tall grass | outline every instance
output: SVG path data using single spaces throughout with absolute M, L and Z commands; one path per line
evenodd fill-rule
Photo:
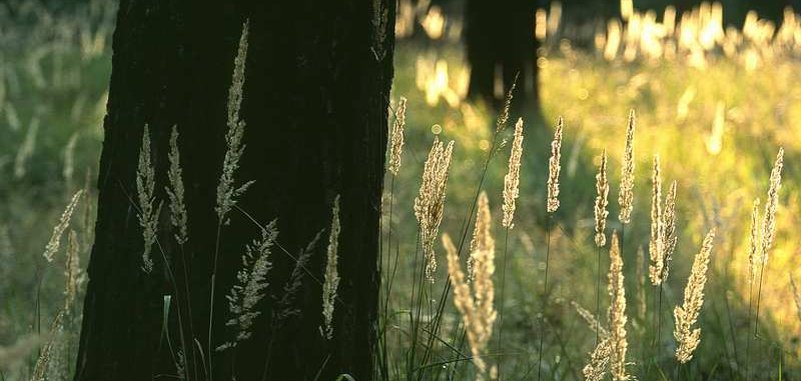
M 446 43 L 430 74 L 440 77 L 438 88 L 424 74 L 432 53 L 408 41 L 399 46 L 396 91 L 410 99 L 398 103 L 389 158 L 388 197 L 382 243 L 384 248 L 379 379 L 390 380 L 532 379 L 535 367 L 542 379 L 763 379 L 777 374 L 790 380 L 799 375 L 799 345 L 793 340 L 801 326 L 791 299 L 797 296 L 781 268 L 798 277 L 795 247 L 798 201 L 797 161 L 801 94 L 792 80 L 798 71 L 798 17 L 785 15 L 786 22 L 768 34 L 768 24 L 750 15 L 743 30 L 717 30 L 717 6 L 706 5 L 671 23 L 633 10 L 625 21 L 614 20 L 597 34 L 598 50 L 582 51 L 557 38 L 569 28 L 549 24 L 540 56 L 544 116 L 565 115 L 557 151 L 547 140 L 557 133 L 528 115 L 510 115 L 508 107 L 497 117 L 485 107 L 461 99 L 459 74 L 442 84 L 442 72 L 462 73 L 458 48 Z M 15 62 L 3 74 L 7 88 L 1 129 L 10 154 L 0 157 L 0 168 L 14 180 L 0 187 L 5 204 L 0 222 L 0 258 L 11 267 L 2 270 L 4 307 L 0 333 L 0 367 L 4 379 L 66 379 L 72 370 L 82 293 L 81 270 L 92 241 L 91 191 L 77 189 L 73 176 L 95 160 L 100 132 L 80 125 L 100 121 L 105 83 L 93 89 L 71 87 L 66 72 L 73 69 L 92 79 L 107 76 L 109 23 L 104 21 L 78 27 L 77 58 L 55 50 L 38 59 Z M 258 297 L 269 277 L 268 235 L 245 256 L 239 302 L 228 308 L 233 323 L 229 344 L 247 339 L 248 321 L 261 311 Z M 181 208 L 182 189 L 176 128 L 167 184 L 152 184 L 143 162 L 142 195 L 136 201 L 146 227 L 158 208 L 152 189 L 167 185 L 173 237 L 180 245 L 189 239 Z M 229 117 L 228 155 L 218 218 L 241 211 L 233 202 L 243 189 L 234 185 L 235 157 L 244 153 L 237 139 L 244 126 L 233 111 Z M 223 344 L 209 341 L 199 350 L 189 336 L 173 349 L 176 378 L 212 372 L 213 350 Z M 50 89 L 80 90 L 73 101 L 54 105 L 40 115 L 25 101 L 43 79 Z M 281 306 L 290 306 L 312 249 L 299 254 Z M 647 296 L 643 266 L 631 268 L 647 255 L 660 282 Z M 660 152 L 659 176 L 653 176 L 652 198 L 646 197 L 647 157 Z M 504 241 L 496 266 L 494 246 L 468 243 L 469 232 Z M 192 293 L 185 285 L 175 284 L 170 304 L 185 304 L 180 311 L 192 310 L 178 295 Z M 614 231 L 610 238 L 608 284 L 604 285 L 603 265 L 608 231 Z M 69 132 L 52 131 L 52 120 L 69 120 Z M 655 190 L 662 177 L 673 180 L 665 197 Z M 765 200 L 764 212 L 746 207 L 759 195 Z M 703 235 L 713 227 L 717 229 L 714 251 Z M 676 323 L 670 337 L 661 330 L 662 320 Z M 35 228 L 45 222 L 57 226 L 57 240 L 50 231 Z M 299 313 L 288 307 L 269 312 L 286 317 Z M 161 247 L 154 239 L 152 261 L 158 266 Z M 593 307 L 574 314 L 567 301 Z M 328 281 L 330 308 L 334 308 L 336 287 Z M 494 160 L 508 144 L 510 162 Z M 619 194 L 619 205 L 608 205 L 608 193 Z M 504 128 L 509 120 L 520 120 L 512 133 Z M 42 172 L 64 179 L 55 185 Z M 634 141 L 634 108 L 637 112 L 636 151 Z M 658 38 L 644 32 L 664 28 Z M 704 46 L 704 30 L 715 38 Z M 33 195 L 47 195 L 43 206 Z M 606 221 L 609 213 L 617 213 L 619 219 Z M 649 200 L 655 207 L 648 223 Z M 445 259 L 448 269 L 433 265 Z M 676 307 L 664 313 L 662 303 Z M 185 369 L 189 362 L 203 369 Z M 329 246 L 336 234 L 332 223 Z M 645 245 L 649 251 L 633 257 Z M 269 363 L 262 379 L 269 379 Z M 45 247 L 48 261 L 39 256 Z

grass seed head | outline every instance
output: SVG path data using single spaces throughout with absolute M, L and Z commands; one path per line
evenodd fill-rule
M 393 176 L 397 176 L 401 165 L 401 159 L 404 142 L 404 132 L 406 121 L 406 111 L 407 99 L 404 97 L 400 97 L 395 115 L 395 119 L 390 132 L 390 150 L 388 168 L 389 172 L 393 174 Z
M 609 185 L 607 175 L 607 153 L 605 149 L 604 150 L 601 157 L 601 161 L 596 176 L 596 195 L 594 211 L 595 221 L 595 244 L 599 247 L 604 247 L 606 244 L 606 237 L 605 233 L 606 225 L 606 221 L 609 213 L 607 209 L 608 207 L 608 201 Z
M 681 363 L 685 363 L 692 359 L 694 351 L 700 342 L 701 328 L 691 328 L 696 323 L 703 305 L 704 297 L 704 289 L 707 279 L 707 271 L 716 232 L 713 227 L 707 234 L 703 241 L 701 249 L 695 257 L 685 290 L 683 304 L 675 307 L 674 312 L 675 323 L 674 334 L 677 343 L 676 358 Z
M 631 220 L 631 214 L 633 209 L 634 195 L 634 172 L 635 168 L 634 153 L 634 138 L 636 119 L 634 110 L 630 110 L 627 127 L 625 148 L 623 157 L 621 173 L 621 181 L 618 200 L 620 206 L 619 219 L 622 224 L 628 224 Z
M 503 203 L 502 209 L 503 213 L 502 226 L 510 230 L 514 225 L 513 221 L 516 207 L 516 200 L 519 196 L 520 171 L 523 146 L 523 119 L 519 118 L 515 126 L 513 139 L 510 154 L 507 173 L 504 178 Z
M 453 150 L 453 140 L 446 146 L 436 136 L 425 163 L 419 193 L 414 202 L 414 210 L 420 231 L 420 239 L 426 262 L 425 274 L 428 281 L 433 283 L 437 265 L 434 249 L 434 242 L 437 237 L 444 210 L 447 182 Z
M 549 173 L 547 183 L 547 203 L 546 207 L 548 213 L 552 213 L 556 212 L 560 205 L 559 198 L 559 179 L 561 168 L 561 150 L 564 121 L 560 115 L 554 134 L 554 137 L 551 143 L 551 156 L 549 160 Z

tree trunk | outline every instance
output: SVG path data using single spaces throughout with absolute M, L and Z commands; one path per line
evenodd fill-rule
M 536 51 L 538 44 L 534 36 L 534 28 L 535 0 L 512 0 L 497 2 L 482 0 L 467 0 L 465 14 L 466 30 L 465 39 L 467 51 L 467 58 L 471 68 L 469 91 L 469 96 L 475 99 L 482 99 L 495 106 L 501 105 L 506 91 L 510 88 L 515 78 L 519 74 L 515 96 L 515 104 L 519 106 L 538 106 L 538 73 L 536 63 Z
M 183 356 L 187 380 L 315 379 L 330 380 L 345 372 L 361 380 L 372 379 L 379 279 L 377 264 L 380 208 L 394 45 L 395 1 L 327 2 L 304 0 L 238 1 L 213 3 L 153 0 L 122 0 L 113 41 L 112 73 L 98 185 L 99 205 L 75 380 L 142 380 L 175 378 Z M 256 306 L 261 313 L 254 321 L 251 338 L 226 351 L 208 353 L 208 339 L 212 265 L 218 243 L 219 251 L 210 345 L 214 348 L 231 338 L 227 295 L 235 282 L 246 244 L 261 233 L 254 221 L 264 224 L 277 218 L 278 246 L 272 250 L 266 297 Z M 226 106 L 240 33 L 245 20 L 249 19 L 249 41 L 242 108 L 245 150 L 235 177 L 238 183 L 255 180 L 217 235 L 216 192 L 226 148 Z M 149 124 L 156 175 L 156 204 L 162 201 L 157 244 L 153 246 L 154 271 L 142 272 L 143 238 L 138 222 L 136 172 L 144 124 Z M 188 214 L 189 240 L 181 250 L 171 230 L 166 190 L 170 131 L 177 124 Z M 322 287 L 333 200 L 341 194 L 341 232 L 339 236 L 339 287 L 335 306 L 333 339 L 322 337 Z M 300 312 L 287 320 L 278 306 L 298 254 L 322 230 L 322 236 L 311 256 L 293 305 Z M 162 325 L 165 301 L 170 301 L 166 327 Z

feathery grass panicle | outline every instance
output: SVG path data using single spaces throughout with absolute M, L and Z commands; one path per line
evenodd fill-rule
M 240 109 L 243 96 L 243 89 L 245 81 L 245 65 L 247 56 L 248 46 L 249 19 L 243 25 L 233 72 L 231 85 L 229 89 L 227 108 L 227 131 L 225 136 L 226 148 L 221 176 L 217 188 L 216 210 L 220 224 L 225 223 L 227 214 L 236 203 L 238 197 L 242 195 L 253 182 L 247 182 L 237 188 L 234 184 L 234 175 L 239 166 L 239 161 L 246 147 L 242 142 L 246 124 L 240 117 Z
M 547 183 L 547 204 L 546 208 L 548 213 L 555 213 L 560 205 L 558 197 L 559 195 L 559 179 L 561 168 L 561 150 L 564 121 L 561 115 L 558 120 L 553 140 L 551 143 L 551 156 L 549 160 L 549 173 Z
M 769 253 L 772 247 L 776 230 L 776 221 L 775 216 L 778 206 L 778 193 L 781 187 L 781 178 L 783 163 L 784 150 L 780 147 L 770 177 L 770 185 L 764 212 L 762 231 L 761 252 L 761 262 L 762 266 L 766 265 L 768 261 Z
M 657 286 L 662 284 L 662 279 L 664 262 L 664 244 L 662 240 L 663 236 L 662 201 L 662 185 L 659 155 L 655 155 L 653 161 L 652 188 L 650 237 L 649 246 L 650 265 L 649 263 L 649 277 L 652 285 Z
M 607 369 L 610 363 L 613 348 L 611 344 L 611 337 L 606 337 L 599 342 L 590 354 L 590 361 L 586 364 L 582 370 L 582 372 L 585 381 L 602 381 L 607 372 Z
M 72 216 L 84 193 L 84 190 L 78 190 L 72 197 L 70 201 L 61 216 L 58 223 L 55 225 L 50 238 L 47 244 L 43 255 L 48 262 L 52 262 L 54 256 L 60 247 L 62 235 L 69 225 Z
M 143 252 L 142 257 L 143 263 L 142 268 L 146 273 L 150 273 L 153 268 L 153 262 L 151 256 L 152 247 L 156 239 L 158 220 L 161 208 L 161 204 L 155 207 L 155 171 L 151 162 L 151 143 L 149 130 L 149 126 L 145 124 L 143 132 L 136 175 L 137 195 L 140 212 L 138 217 L 143 236 Z
M 484 328 L 482 337 L 485 342 L 489 341 L 494 323 L 497 316 L 494 306 L 494 284 L 492 278 L 495 271 L 495 249 L 494 240 L 490 234 L 489 218 L 487 221 L 487 231 L 481 234 L 487 234 L 477 245 L 473 257 L 473 268 L 474 272 L 472 282 L 478 325 Z M 486 208 L 486 216 L 489 216 L 489 207 L 485 202 Z
M 753 283 L 756 278 L 758 262 L 761 262 L 761 257 L 759 253 L 760 248 L 759 224 L 759 211 L 760 199 L 758 198 L 753 201 L 750 236 L 750 247 L 748 259 L 749 265 L 749 283 Z
M 390 132 L 390 150 L 388 166 L 388 170 L 393 176 L 397 176 L 401 165 L 401 159 L 404 142 L 404 132 L 406 121 L 406 111 L 407 99 L 404 97 L 400 97 L 395 115 L 395 119 Z
M 171 222 L 176 231 L 174 235 L 178 244 L 183 244 L 187 242 L 188 238 L 188 220 L 184 197 L 184 189 L 178 144 L 178 140 L 179 134 L 177 130 L 177 126 L 173 125 L 170 140 L 170 150 L 168 156 L 169 163 L 168 176 L 169 184 L 165 189 L 169 199 L 169 205 Z
M 608 201 L 609 185 L 607 175 L 607 154 L 606 149 L 604 149 L 601 157 L 601 161 L 596 176 L 596 196 L 594 209 L 595 223 L 595 243 L 597 247 L 604 247 L 606 244 L 606 237 L 605 233 L 606 225 L 606 220 L 609 213 L 607 209 L 608 205 Z
M 626 354 L 628 345 L 626 327 L 627 320 L 626 309 L 626 300 L 624 284 L 623 261 L 620 250 L 617 234 L 613 232 L 610 251 L 610 268 L 608 276 L 609 281 L 608 288 L 610 298 L 609 317 L 610 340 L 611 352 L 610 367 L 613 380 L 618 381 L 630 380 L 630 376 L 627 372 L 626 367 Z
M 517 75 L 510 88 L 507 92 L 505 96 L 503 108 L 502 108 L 497 120 L 496 121 L 496 129 L 495 133 L 497 134 L 503 131 L 506 127 L 509 118 L 512 99 L 513 99 L 513 94 L 516 87 L 517 79 Z
M 217 352 L 234 347 L 251 336 L 251 328 L 253 321 L 261 312 L 254 307 L 265 297 L 264 290 L 268 287 L 267 274 L 272 267 L 271 256 L 271 251 L 278 235 L 275 219 L 267 225 L 261 229 L 261 237 L 245 247 L 245 253 L 242 258 L 242 267 L 237 274 L 237 282 L 231 289 L 227 296 L 231 318 L 226 322 L 226 326 L 234 327 L 236 334 L 233 339 L 217 347 Z
M 467 275 L 468 281 L 472 282 L 475 278 L 475 266 L 477 258 L 481 256 L 483 252 L 490 251 L 494 252 L 495 248 L 495 242 L 491 234 L 491 220 L 492 220 L 488 197 L 484 190 L 479 195 L 477 207 L 476 217 L 473 234 L 470 245 L 470 254 L 467 261 Z
M 515 126 L 514 133 L 509 160 L 507 173 L 504 178 L 503 203 L 502 209 L 503 213 L 502 226 L 510 230 L 514 225 L 513 220 L 516 207 L 516 200 L 519 196 L 519 189 L 521 161 L 523 150 L 523 119 L 519 118 Z
M 676 248 L 678 238 L 676 230 L 676 210 L 677 182 L 674 180 L 671 184 L 668 194 L 665 199 L 662 214 L 662 234 L 663 262 L 661 280 L 663 283 L 667 281 L 673 254 Z
M 796 310 L 799 321 L 801 321 L 801 293 L 798 288 L 796 283 L 793 278 L 792 274 L 789 275 L 791 288 L 792 289 L 793 297 L 796 306 Z
M 621 175 L 621 180 L 618 201 L 620 206 L 619 219 L 622 224 L 628 224 L 631 220 L 631 214 L 633 209 L 634 195 L 634 172 L 635 168 L 634 153 L 634 138 L 636 118 L 633 108 L 629 113 L 625 147 L 622 164 Z
M 58 336 L 63 329 L 63 319 L 66 312 L 62 309 L 56 316 L 51 325 L 48 333 L 49 337 L 46 343 L 41 349 L 33 370 L 31 381 L 43 381 L 47 379 L 47 372 L 48 366 L 53 357 L 53 352 L 54 348 L 57 343 Z
M 312 240 L 299 254 L 296 262 L 288 280 L 284 287 L 282 296 L 273 311 L 278 320 L 285 320 L 290 317 L 298 315 L 302 312 L 297 308 L 293 306 L 294 301 L 296 300 L 302 284 L 306 269 L 306 265 L 313 254 L 317 244 L 325 231 L 321 229 Z
M 645 262 L 645 255 L 642 246 L 638 246 L 636 254 L 636 267 L 635 271 L 637 288 L 637 313 L 640 320 L 645 320 L 646 310 L 646 299 L 645 292 L 646 284 L 644 272 Z
M 64 291 L 65 299 L 65 303 L 64 307 L 65 311 L 69 311 L 71 306 L 76 299 L 81 280 L 81 274 L 79 252 L 80 249 L 77 234 L 73 229 L 69 231 L 66 254 L 65 272 L 64 273 L 66 282 Z
M 338 241 L 341 228 L 340 221 L 340 196 L 336 195 L 332 209 L 332 221 L 330 229 L 329 242 L 327 250 L 327 257 L 322 296 L 322 312 L 324 319 L 324 331 L 326 338 L 331 339 L 333 336 L 333 317 L 338 286 L 340 280 L 337 267 L 338 257 Z
M 609 336 L 608 330 L 601 325 L 596 316 L 575 301 L 571 301 L 571 305 L 575 308 L 577 312 L 587 323 L 592 331 L 599 333 L 600 336 L 605 338 Z
M 700 342 L 701 328 L 693 328 L 697 320 L 703 305 L 704 289 L 707 278 L 707 271 L 716 231 L 714 227 L 707 234 L 703 241 L 701 249 L 695 257 L 685 290 L 683 304 L 674 308 L 675 323 L 674 336 L 677 342 L 676 357 L 680 363 L 685 363 L 692 359 L 694 351 Z
M 450 141 L 446 147 L 436 136 L 425 163 L 419 193 L 414 202 L 414 212 L 419 225 L 420 233 L 420 241 L 426 260 L 425 274 L 428 281 L 433 283 L 437 264 L 434 249 L 434 242 L 438 234 L 439 226 L 443 216 L 446 192 L 446 187 L 451 160 L 454 142 Z
M 488 375 L 491 380 L 496 372 L 495 367 L 489 368 L 483 358 L 492 332 L 493 325 L 497 315 L 493 305 L 494 297 L 494 287 L 492 281 L 492 275 L 494 271 L 494 251 L 482 251 L 480 256 L 476 257 L 476 277 L 472 289 L 466 280 L 459 261 L 457 250 L 448 234 L 444 234 L 442 238 L 443 245 L 446 251 L 449 277 L 453 286 L 454 304 L 461 315 L 472 354 L 472 360 L 478 371 L 477 380 L 484 380 Z

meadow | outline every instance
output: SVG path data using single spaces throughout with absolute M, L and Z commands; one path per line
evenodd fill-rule
M 472 379 L 499 375 L 503 379 L 585 379 L 584 369 L 604 330 L 621 335 L 613 323 L 624 313 L 628 352 L 622 359 L 608 356 L 606 366 L 644 380 L 801 379 L 801 295 L 792 291 L 791 278 L 800 278 L 797 238 L 800 174 L 795 166 L 801 153 L 801 91 L 796 84 L 801 68 L 801 16 L 788 12 L 779 26 L 750 14 L 741 30 L 722 27 L 720 6 L 707 4 L 682 17 L 627 10 L 623 18 L 590 29 L 561 25 L 558 6 L 538 11 L 541 114 L 515 108 L 499 129 L 495 110 L 465 98 L 467 70 L 459 40 L 459 23 L 431 10 L 418 17 L 431 40 L 398 39 L 391 121 L 396 120 L 401 96 L 406 98 L 404 146 L 398 171 L 387 175 L 382 240 L 381 346 L 376 360 L 384 380 Z M 0 84 L 0 168 L 6 180 L 0 186 L 0 301 L 0 379 L 69 379 L 80 326 L 82 264 L 88 263 L 92 239 L 95 176 L 102 135 L 115 8 L 107 2 L 91 1 L 85 6 L 53 10 L 26 0 L 13 11 L 0 5 L 3 80 Z M 430 240 L 438 268 L 425 280 L 425 241 L 415 210 L 427 157 L 434 141 L 454 142 L 453 155 L 445 171 L 442 220 Z M 695 259 L 709 230 L 716 229 L 703 286 L 703 303 L 693 328 L 701 328 L 700 342 L 686 365 L 677 362 L 674 307 L 682 304 Z M 675 246 L 669 274 L 660 288 L 651 284 L 653 157 L 659 155 L 663 200 L 675 180 Z M 518 118 L 523 120 L 519 188 L 512 228 L 502 227 L 505 183 Z M 759 215 L 771 214 L 768 200 L 775 199 L 775 237 L 764 262 L 752 253 L 752 204 L 760 198 Z M 596 176 L 604 149 L 608 156 L 608 211 L 603 248 L 596 245 Z M 87 192 L 65 232 L 61 248 L 52 263 L 43 255 L 65 206 L 80 188 Z M 633 163 L 633 199 L 630 223 L 621 224 L 619 198 L 624 165 Z M 486 293 L 471 302 L 485 307 L 483 333 L 454 302 L 466 303 L 465 290 Z M 459 284 L 454 265 L 479 253 L 474 282 Z M 771 171 L 781 148 L 784 164 L 777 196 L 770 198 Z M 449 264 L 441 236 L 449 235 L 462 258 Z M 632 109 L 636 118 L 630 162 L 624 159 Z M 47 335 L 66 298 L 69 313 L 60 318 L 56 335 Z M 560 143 L 551 144 L 559 118 L 563 118 Z M 602 323 L 588 323 L 576 306 L 580 306 Z M 52 355 L 43 363 L 40 349 L 52 343 Z M 620 240 L 619 251 L 610 249 L 615 231 Z M 556 145 L 562 159 L 549 164 Z M 475 225 L 479 226 L 477 246 L 471 243 Z M 608 294 L 607 282 L 619 285 Z M 558 197 L 554 193 L 554 178 L 558 179 Z M 763 219 L 756 219 L 760 236 Z M 558 198 L 559 208 L 547 203 Z

